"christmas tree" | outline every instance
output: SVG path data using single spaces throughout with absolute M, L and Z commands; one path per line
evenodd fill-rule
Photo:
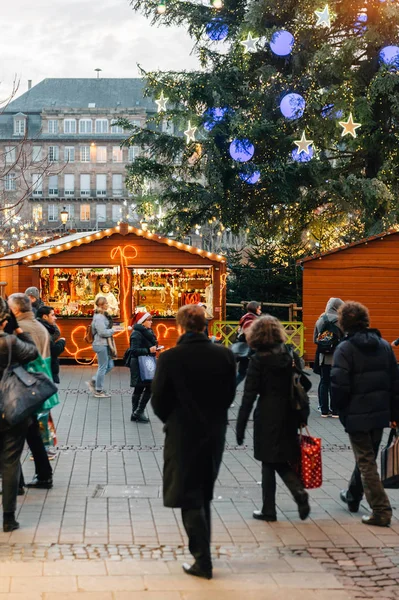
M 183 25 L 192 37 L 202 67 L 196 72 L 142 72 L 148 83 L 147 91 L 156 101 L 159 110 L 145 129 L 133 128 L 127 143 L 144 147 L 146 152 L 129 167 L 128 184 L 133 192 L 138 192 L 147 181 L 159 189 L 154 196 L 141 196 L 141 201 L 150 204 L 155 199 L 164 209 L 162 220 L 165 227 L 183 233 L 209 222 L 236 232 L 243 229 L 264 240 L 284 240 L 300 251 L 314 247 L 321 249 L 379 232 L 397 223 L 399 176 L 398 144 L 399 125 L 399 6 L 396 0 L 331 0 L 326 6 L 322 0 L 216 0 L 209 2 L 171 0 L 131 0 L 132 7 L 153 19 L 154 24 Z

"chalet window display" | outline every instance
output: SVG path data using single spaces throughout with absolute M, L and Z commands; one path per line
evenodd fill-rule
M 147 268 L 133 270 L 132 280 L 133 284 L 133 307 L 144 307 L 156 317 L 174 317 L 180 307 L 189 304 L 197 304 L 201 302 L 206 305 L 209 318 L 213 317 L 213 277 L 211 268 Z
M 92 317 L 95 307 L 95 300 L 99 296 L 112 294 L 116 301 L 112 310 L 113 316 L 119 316 L 119 302 L 120 280 L 119 267 L 99 268 L 52 268 L 48 267 L 40 269 L 40 277 L 41 297 L 45 304 L 54 308 L 56 314 L 63 317 Z

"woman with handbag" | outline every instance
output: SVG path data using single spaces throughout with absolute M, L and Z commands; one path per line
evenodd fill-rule
M 307 494 L 300 479 L 291 465 L 297 464 L 299 456 L 298 428 L 304 417 L 298 415 L 298 411 L 292 400 L 293 357 L 297 368 L 301 369 L 300 359 L 296 354 L 291 352 L 285 344 L 286 336 L 284 329 L 279 320 L 269 314 L 254 321 L 246 331 L 246 338 L 249 345 L 255 352 L 249 363 L 242 402 L 239 412 L 236 431 L 238 446 L 244 443 L 244 435 L 248 420 L 254 404 L 258 397 L 254 415 L 254 458 L 262 462 L 262 485 L 263 505 L 261 510 L 254 511 L 253 518 L 268 521 L 277 521 L 275 498 L 276 490 L 276 473 L 278 473 L 290 491 L 298 506 L 299 515 L 302 520 L 306 519 L 310 512 Z
M 149 419 L 144 414 L 145 408 L 151 396 L 151 385 L 153 373 L 145 373 L 144 357 L 152 357 L 152 363 L 154 367 L 157 348 L 157 340 L 155 335 L 151 328 L 152 324 L 152 315 L 148 312 L 137 312 L 134 318 L 134 327 L 130 339 L 130 357 L 131 385 L 134 389 L 132 397 L 132 410 L 131 421 L 135 421 L 141 423 L 148 423 Z
M 98 369 L 96 374 L 87 384 L 95 397 L 100 398 L 110 398 L 111 394 L 108 393 L 103 389 L 105 376 L 114 366 L 115 351 L 115 347 L 113 338 L 114 330 L 112 326 L 112 319 L 107 312 L 108 306 L 108 300 L 101 296 L 95 300 L 96 309 L 93 318 L 92 324 L 93 342 L 92 347 L 97 356 L 98 364 Z
M 23 449 L 30 418 L 28 417 L 12 427 L 4 418 L 0 419 L 1 462 L 3 494 L 3 532 L 10 532 L 19 528 L 19 524 L 15 519 L 16 504 L 21 472 L 20 459 Z M 0 297 L 0 376 L 2 380 L 9 362 L 15 366 L 15 364 L 26 364 L 36 359 L 40 355 L 29 334 L 23 333 L 16 335 L 9 335 L 4 331 L 10 315 L 6 302 Z

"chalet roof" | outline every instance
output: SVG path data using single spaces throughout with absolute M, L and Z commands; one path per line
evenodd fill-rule
M 7 105 L 3 112 L 7 113 L 26 112 L 40 112 L 44 109 L 62 109 L 66 108 L 87 109 L 89 104 L 94 104 L 93 108 L 107 109 L 116 108 L 135 108 L 140 107 L 155 112 L 157 108 L 152 98 L 143 97 L 145 82 L 142 78 L 46 78 Z
M 33 263 L 44 256 L 51 254 L 53 255 L 66 251 L 75 246 L 85 244 L 89 244 L 94 241 L 120 233 L 121 226 L 120 225 L 109 229 L 96 231 L 75 233 L 49 240 L 37 246 L 25 249 L 15 253 L 0 257 L 0 261 L 21 261 L 24 263 Z M 226 262 L 226 258 L 221 255 L 203 250 L 199 248 L 168 238 L 128 225 L 127 228 L 128 233 L 133 233 L 141 237 L 153 240 L 158 243 L 176 247 L 178 250 L 187 252 L 193 254 L 199 255 L 212 261 L 221 262 Z
M 373 236 L 370 236 L 361 240 L 337 247 L 328 251 L 309 256 L 298 260 L 296 264 L 300 265 L 304 263 L 323 258 L 323 257 L 343 251 L 348 249 L 354 247 L 374 241 L 379 240 L 390 235 L 397 234 L 399 233 L 399 231 L 395 229 L 391 229 L 387 231 Z

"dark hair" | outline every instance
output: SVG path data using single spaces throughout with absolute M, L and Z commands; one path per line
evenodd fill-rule
M 203 307 L 196 305 L 185 305 L 179 309 L 176 317 L 176 321 L 179 326 L 186 332 L 191 332 L 200 333 L 204 332 L 207 323 L 206 322 L 205 313 Z
M 251 325 L 245 330 L 246 341 L 251 348 L 258 350 L 268 346 L 284 343 L 287 338 L 284 328 L 279 320 L 271 315 L 265 315 L 253 321 Z
M 0 324 L 9 319 L 10 315 L 10 310 L 8 306 L 6 301 L 2 298 L 0 296 Z
M 49 316 L 54 310 L 53 307 L 47 306 L 41 306 L 37 311 L 37 315 L 36 313 L 37 318 L 42 318 L 44 314 L 45 315 Z
M 108 302 L 106 298 L 102 296 L 99 296 L 95 301 L 97 308 L 101 308 L 104 304 Z
M 9 296 L 9 303 L 10 301 L 16 304 L 18 308 L 21 313 L 25 313 L 31 311 L 32 309 L 32 305 L 30 299 L 26 294 L 22 293 L 14 293 Z
M 259 302 L 255 301 L 251 301 L 247 304 L 246 308 L 247 312 L 249 312 L 255 314 L 256 314 L 256 310 L 262 305 Z
M 369 327 L 370 323 L 369 313 L 367 307 L 358 302 L 353 301 L 349 301 L 341 305 L 337 312 L 338 314 L 338 324 L 343 332 L 353 332 L 365 329 Z

